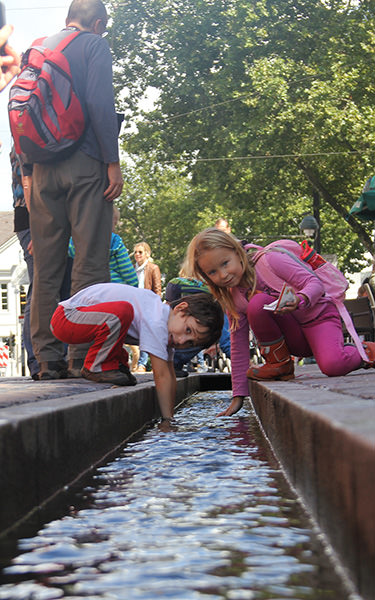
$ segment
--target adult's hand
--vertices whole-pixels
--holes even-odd
[[[13,30],[13,26],[9,25],[6,25],[0,29],[0,48],[4,47],[5,54],[0,56],[0,91],[4,89],[9,82],[20,72],[20,65],[21,59],[17,52],[6,43]]]
[[[109,184],[104,192],[104,196],[107,201],[111,202],[120,196],[122,191],[123,185],[123,179],[119,162],[109,163],[107,171],[108,175]]]

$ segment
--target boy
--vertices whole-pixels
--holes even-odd
[[[94,285],[81,290],[69,299],[60,302],[51,319],[51,329],[56,338],[68,344],[92,343],[84,361],[81,375],[89,380],[120,385],[133,385],[128,366],[128,354],[123,346],[127,334],[139,341],[140,349],[146,351],[150,357],[162,420],[170,421],[173,417],[176,381],[173,365],[173,348],[183,349],[200,345],[205,347],[215,343],[220,336],[223,323],[223,313],[219,304],[209,294],[196,294],[184,297],[169,305],[162,302],[160,297],[149,290],[116,283],[105,283]]]

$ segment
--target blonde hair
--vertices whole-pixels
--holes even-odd
[[[141,247],[144,251],[150,258],[151,254],[151,249],[148,243],[142,241],[135,244],[134,247],[133,251],[135,251],[136,248]]]
[[[226,310],[231,318],[232,324],[232,329],[236,329],[239,320],[239,316],[235,307],[232,294],[230,288],[220,287],[213,283],[207,275],[203,272],[199,266],[199,259],[204,252],[219,248],[224,248],[235,252],[238,256],[243,268],[243,280],[245,285],[249,287],[248,298],[255,294],[256,280],[255,268],[250,256],[248,256],[242,245],[234,236],[216,228],[208,228],[195,236],[191,241],[188,247],[185,261],[192,276],[206,282],[214,296],[220,303],[224,310]]]

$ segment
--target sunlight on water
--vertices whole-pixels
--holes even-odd
[[[127,444],[116,460],[98,469],[88,485],[76,492],[73,503],[65,517],[49,522],[35,537],[18,540],[18,552],[3,569],[0,600],[50,600],[59,598],[119,600],[153,600],[157,599],[190,600],[233,600],[278,599],[345,600],[345,595],[298,502],[289,491],[279,470],[260,434],[254,415],[246,408],[232,418],[214,418],[229,401],[229,392],[212,392],[193,396],[177,415],[178,431],[166,434],[155,428],[145,433],[141,440]]]

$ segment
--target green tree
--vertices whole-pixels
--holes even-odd
[[[128,251],[132,252],[134,244],[141,241],[145,241],[151,246],[153,259],[159,266],[166,282],[177,275],[184,257],[186,247],[192,236],[205,226],[204,218],[201,217],[201,210],[188,176],[179,169],[174,167],[158,165],[155,159],[148,156],[140,156],[135,164],[128,164],[124,170],[124,177],[125,181],[123,193],[118,204],[121,216],[120,232]]]
[[[373,53],[375,24],[373,3],[336,0],[256,0],[188,0],[178,4],[171,0],[123,0],[115,12],[111,36],[119,88],[127,86],[124,108],[137,118],[136,102],[149,85],[160,91],[156,109],[138,124],[137,132],[127,131],[124,148],[133,156],[152,155],[160,167],[168,161],[181,161],[180,176],[190,175],[191,200],[213,214],[218,206],[225,216],[231,216],[235,232],[262,238],[296,235],[301,214],[311,209],[313,189],[318,190],[322,199],[322,250],[339,254],[342,267],[355,268],[365,249],[372,249],[371,225],[344,218],[371,172],[373,155],[374,117]]]

